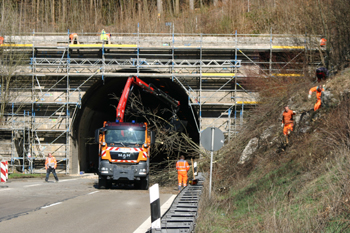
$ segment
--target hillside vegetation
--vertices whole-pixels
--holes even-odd
[[[252,114],[244,130],[228,145],[217,154],[213,178],[213,194],[211,200],[205,199],[202,203],[198,225],[197,232],[350,232],[350,186],[349,182],[350,174],[350,120],[350,69],[347,69],[324,83],[326,87],[332,94],[332,99],[327,106],[314,113],[313,106],[316,101],[315,94],[310,101],[307,97],[309,88],[318,85],[307,80],[275,80],[271,79],[259,84],[262,103]],[[294,129],[288,146],[285,145],[281,125],[281,112],[287,103],[293,111],[297,111]],[[258,138],[257,149],[245,163],[239,164],[242,152],[251,138]]]

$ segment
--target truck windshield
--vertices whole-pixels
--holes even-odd
[[[106,143],[119,143],[123,145],[130,144],[141,144],[145,143],[145,131],[143,130],[135,130],[131,128],[130,129],[124,130],[117,130],[115,129],[107,130],[105,134],[105,139]]]

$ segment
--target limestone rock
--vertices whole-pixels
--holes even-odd
[[[261,134],[260,138],[263,140],[267,140],[273,133],[273,127],[274,129],[275,125],[270,125],[267,129],[266,128],[262,134]]]
[[[333,98],[333,94],[328,90],[326,90],[322,92],[321,99],[322,103],[322,107],[326,107],[324,108],[330,107],[336,104],[336,100],[337,99]]]
[[[256,138],[252,138],[247,145],[242,153],[242,154],[238,163],[239,164],[243,164],[250,159],[252,154],[257,150],[258,146],[258,138],[254,137]]]

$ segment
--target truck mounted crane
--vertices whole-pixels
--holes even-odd
[[[99,180],[99,188],[110,188],[113,183],[134,183],[134,187],[145,190],[149,187],[149,179],[150,150],[155,141],[155,135],[153,131],[149,131],[147,123],[137,123],[133,120],[132,122],[124,122],[124,117],[127,101],[132,90],[135,84],[147,92],[154,95],[163,102],[170,105],[172,110],[175,115],[179,108],[180,102],[174,99],[164,92],[152,84],[148,84],[137,77],[133,76],[128,78],[117,107],[116,110],[116,122],[109,122],[105,121],[102,128],[97,129],[95,133],[95,140],[99,145],[99,164],[98,168]]]

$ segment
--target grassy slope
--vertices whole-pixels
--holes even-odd
[[[278,150],[282,136],[279,118],[283,103],[289,103],[296,110],[300,112],[312,107],[315,99],[308,101],[306,97],[309,88],[315,85],[308,82],[290,84],[287,89],[281,85],[280,91],[263,98],[264,102],[250,120],[246,131],[224,148],[222,153],[217,155],[218,162],[215,168],[212,200],[208,200],[206,193],[202,202],[198,224],[196,232],[350,232],[350,207],[349,196],[350,186],[348,181],[350,172],[349,144],[350,130],[349,124],[350,106],[350,100],[341,98],[340,92],[350,87],[350,70],[346,70],[343,74],[333,78],[326,84],[338,100],[337,105],[319,112],[318,119],[310,122],[311,129],[305,134],[295,132],[292,136],[290,145],[285,152]],[[249,139],[260,135],[262,131],[272,124],[276,125],[270,138],[259,141],[259,147],[250,161],[243,165],[236,165],[239,157]],[[223,187],[227,187],[226,191],[218,191]]]

